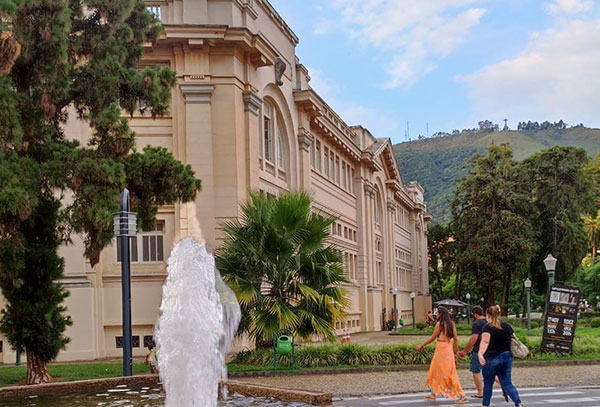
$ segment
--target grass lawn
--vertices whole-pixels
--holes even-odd
[[[432,335],[434,327],[426,328],[421,330],[410,327],[405,327],[398,330],[394,335]],[[600,338],[600,329],[587,327],[578,327],[576,330],[576,338],[580,338],[584,337],[589,338]],[[519,336],[541,337],[543,328],[541,327],[535,328],[528,332],[526,328],[524,328],[513,325],[512,326],[515,332]],[[457,334],[463,336],[467,336],[471,334],[471,326],[466,324],[459,324],[457,327]]]
[[[57,364],[48,366],[49,373],[56,381],[71,381],[117,377],[122,376],[123,365],[119,363],[88,363],[84,364]],[[0,367],[0,387],[17,384],[25,381],[26,377],[26,366],[8,366],[6,367]],[[149,368],[142,363],[133,363],[133,374],[149,373]]]

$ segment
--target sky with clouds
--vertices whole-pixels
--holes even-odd
[[[600,0],[269,0],[300,38],[297,53],[301,61],[310,71],[312,87],[350,124],[362,124],[378,137],[390,137],[395,142],[405,141],[407,122],[411,138],[440,131],[476,127],[479,120],[488,119],[500,124],[505,117],[513,129],[519,121],[534,120],[565,121],[570,124],[583,123],[592,127],[600,127]]]

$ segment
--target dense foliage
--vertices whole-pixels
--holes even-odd
[[[452,297],[464,300],[467,292],[471,294],[473,304],[502,303],[504,313],[510,311],[520,314],[525,308],[525,289],[522,282],[528,277],[534,282],[531,296],[534,311],[544,307],[548,279],[543,260],[551,252],[557,259],[556,281],[574,283],[583,289],[584,298],[595,305],[595,297],[600,294],[600,273],[594,253],[597,249],[600,214],[594,216],[600,203],[600,178],[596,174],[598,160],[590,161],[584,150],[572,147],[555,147],[541,151],[519,163],[513,160],[509,145],[492,145],[485,155],[478,154],[468,161],[469,174],[458,180],[452,204],[452,221],[446,225],[432,225],[428,238],[430,261],[430,289],[435,299]]]
[[[451,220],[450,207],[455,181],[466,174],[464,161],[477,153],[482,153],[492,144],[511,144],[516,161],[520,161],[550,146],[567,145],[584,148],[589,155],[594,156],[600,152],[600,130],[576,126],[564,129],[552,125],[545,129],[521,131],[494,131],[474,129],[453,132],[453,134],[439,133],[441,136],[397,144],[394,147],[398,164],[404,181],[418,181],[425,190],[425,199],[428,204],[428,210],[434,215],[433,223],[444,224]]]
[[[64,265],[57,253],[58,246],[68,243],[73,231],[84,236],[85,254],[93,266],[98,262],[100,252],[112,239],[112,214],[118,210],[119,191],[126,186],[133,191],[133,209],[139,212],[142,227],[152,226],[157,205],[193,200],[200,186],[191,168],[180,163],[163,148],[146,147],[142,153],[135,151],[135,136],[121,112],[133,114],[141,100],[145,111],[153,117],[167,113],[170,101],[170,88],[175,82],[175,74],[168,68],[136,68],[142,54],[142,44],[156,40],[162,28],[140,0],[0,0],[0,145],[0,286],[8,304],[3,313],[0,327],[13,348],[27,353],[28,383],[44,382],[50,379],[45,366],[66,345],[65,329],[71,322],[62,303],[68,292],[60,284]],[[66,138],[64,126],[69,118],[83,120],[92,130],[85,144]]]
[[[496,304],[496,291],[501,286],[503,303],[507,303],[513,278],[519,278],[528,266],[535,247],[536,232],[533,225],[534,209],[516,163],[513,159],[510,147],[506,145],[498,146],[492,145],[486,155],[477,155],[469,160],[470,171],[468,175],[459,180],[452,205],[452,229],[456,247],[455,266],[457,270],[457,279],[471,278],[480,293],[484,293],[488,304]]]
[[[334,325],[336,321],[342,319],[344,307],[347,303],[344,291],[338,284],[346,282],[340,252],[334,247],[325,243],[335,218],[322,216],[311,211],[311,198],[305,193],[298,192],[273,197],[258,193],[251,193],[249,201],[242,205],[240,218],[224,224],[225,239],[223,244],[216,254],[216,263],[225,280],[236,294],[242,310],[242,320],[237,334],[248,334],[260,345],[268,344],[277,330],[281,328],[292,329],[299,337],[307,338],[315,334],[330,339],[335,339]]]

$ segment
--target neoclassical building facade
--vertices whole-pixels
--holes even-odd
[[[138,149],[150,144],[167,147],[179,160],[192,166],[203,187],[194,204],[168,206],[160,208],[156,230],[142,231],[132,242],[132,306],[134,355],[145,355],[144,344],[151,339],[154,325],[158,318],[162,284],[166,276],[166,261],[175,238],[188,235],[193,224],[199,222],[209,250],[218,247],[222,238],[219,224],[238,215],[240,203],[247,199],[249,189],[276,195],[282,191],[305,189],[313,195],[315,211],[338,216],[330,238],[343,252],[346,272],[351,283],[345,286],[351,301],[345,320],[337,324],[340,333],[381,330],[393,307],[392,288],[396,288],[399,316],[410,323],[412,317],[410,292],[415,292],[416,319],[422,320],[432,305],[428,290],[427,224],[428,218],[421,186],[415,182],[403,182],[389,139],[377,138],[363,127],[347,125],[353,117],[340,118],[311,87],[309,73],[294,53],[298,38],[267,0],[148,0],[148,7],[164,22],[165,32],[157,43],[146,47],[142,66],[167,65],[177,72],[177,86],[173,89],[170,116],[154,119],[137,114],[130,120],[137,135]],[[120,259],[115,245],[104,250],[99,263],[93,268],[84,260],[82,244],[76,240],[74,244],[61,250],[66,260],[65,283],[71,294],[65,303],[75,324],[67,331],[72,341],[60,355],[59,360],[82,360],[121,356],[121,296]],[[69,137],[85,142],[91,133],[84,123],[73,121],[65,129]],[[14,362],[14,352],[6,343],[0,355],[5,364]]]

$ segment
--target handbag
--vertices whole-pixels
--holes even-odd
[[[529,353],[529,350],[526,345],[525,345],[516,337],[512,337],[511,340],[510,350],[513,357],[516,358],[522,359],[527,357]]]

